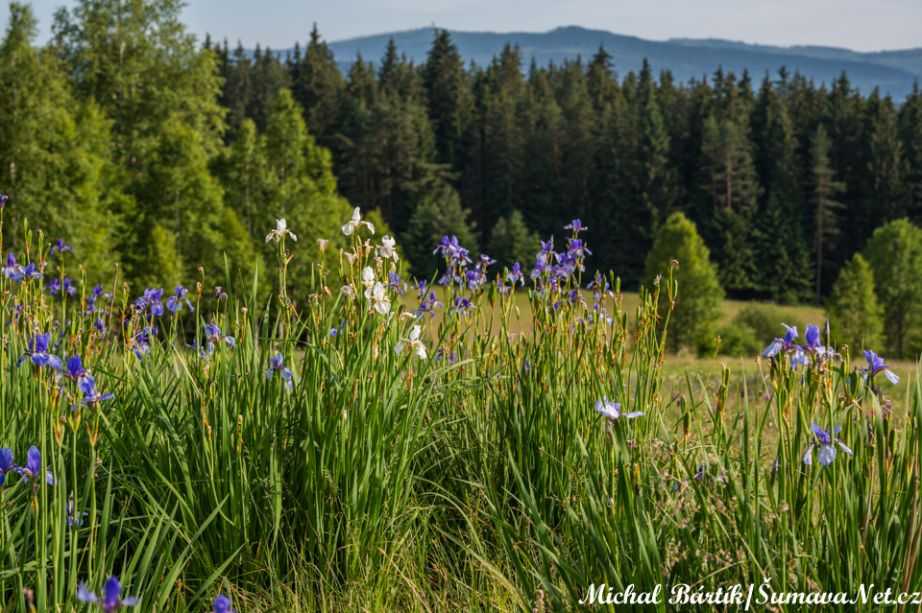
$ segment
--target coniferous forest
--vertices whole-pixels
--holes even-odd
[[[183,27],[175,0],[128,3],[82,1],[56,16],[51,41],[39,48],[29,8],[15,3],[0,53],[1,183],[17,205],[8,212],[8,228],[18,237],[17,222],[40,212],[48,236],[75,235],[88,266],[117,259],[125,276],[147,285],[175,283],[202,265],[211,273],[223,271],[225,252],[231,264],[246,269],[262,258],[262,233],[277,215],[285,214],[310,237],[332,236],[349,203],[380,216],[398,238],[416,274],[429,275],[428,257],[441,234],[455,234],[505,264],[530,259],[534,236],[549,236],[570,218],[580,217],[589,228],[593,268],[615,271],[629,289],[638,286],[654,233],[672,211],[682,211],[699,227],[728,296],[790,302],[823,300],[844,263],[861,248],[876,227],[899,217],[922,217],[922,92],[917,87],[904,101],[853,89],[846,74],[827,86],[784,71],[769,75],[716,73],[688,83],[676,83],[668,72],[618,73],[618,59],[600,48],[595,56],[543,67],[508,47],[489,66],[467,65],[445,31],[436,34],[424,65],[408,63],[392,44],[381,58],[356,57],[345,75],[315,27],[305,43],[284,54],[194,39]]]

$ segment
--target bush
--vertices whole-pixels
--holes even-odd
[[[735,322],[722,325],[718,331],[720,342],[718,349],[719,354],[724,355],[738,357],[754,356],[761,350],[764,344],[753,328],[746,324]]]
[[[675,309],[671,317],[667,342],[670,350],[675,351],[682,347],[700,347],[712,333],[720,314],[723,295],[713,264],[709,260],[709,253],[694,224],[681,212],[671,214],[657,232],[653,247],[647,257],[645,267],[647,279],[652,282],[655,277],[666,272],[674,259],[678,262],[674,277],[678,284],[678,292]],[[660,303],[665,309],[667,300],[664,295]]]
[[[768,304],[748,304],[736,316],[733,321],[735,326],[745,326],[752,330],[755,337],[763,346],[779,335],[780,325],[784,320],[781,309],[774,305]],[[790,322],[793,326],[796,322]]]

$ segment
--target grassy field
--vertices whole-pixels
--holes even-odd
[[[221,611],[225,600],[237,611],[575,611],[593,583],[646,591],[687,582],[704,591],[771,580],[771,592],[851,592],[861,583],[908,591],[922,586],[919,479],[922,474],[922,388],[914,375],[892,386],[883,365],[868,379],[856,364],[809,349],[811,364],[795,367],[796,347],[784,347],[775,358],[709,359],[665,354],[664,292],[676,290],[667,277],[656,292],[570,301],[580,261],[538,275],[533,300],[487,281],[471,283],[464,257],[445,255],[457,281],[440,290],[436,316],[422,315],[387,282],[396,269],[384,250],[354,236],[353,248],[303,305],[292,304],[286,292],[288,248],[279,235],[279,288],[267,310],[251,295],[228,295],[200,286],[187,293],[151,288],[109,296],[102,290],[46,291],[48,278],[66,278],[67,262],[44,276],[22,256],[0,275],[0,607],[5,611],[87,611],[119,598],[143,611]],[[802,306],[780,310],[790,323],[822,322],[820,310]],[[800,606],[767,603],[767,610],[803,610]],[[729,301],[725,318],[743,306]],[[673,610],[663,601],[650,610]]]

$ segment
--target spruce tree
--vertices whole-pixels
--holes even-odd
[[[824,127],[820,124],[811,142],[811,199],[813,214],[813,254],[815,262],[815,277],[814,281],[815,301],[819,303],[824,289],[823,280],[824,266],[827,254],[835,245],[835,241],[839,233],[839,212],[844,206],[836,199],[845,189],[844,183],[836,180],[829,161],[830,142]]]
[[[706,344],[720,316],[723,293],[713,265],[709,260],[710,255],[694,224],[681,211],[671,214],[657,232],[652,249],[646,258],[645,273],[647,280],[651,283],[657,278],[667,273],[673,260],[679,261],[674,276],[678,286],[675,308],[670,318],[667,341],[668,346],[673,352],[683,347],[698,347]],[[668,300],[663,296],[661,303],[666,309]]]
[[[899,219],[876,229],[864,249],[863,254],[872,270],[878,298],[884,312],[884,332],[887,352],[895,358],[916,357],[916,353],[922,346],[922,266],[922,231],[906,219]]]
[[[429,117],[435,138],[437,161],[455,169],[461,168],[464,151],[464,134],[471,119],[473,100],[467,81],[462,59],[447,30],[437,30],[425,64],[422,69]]]
[[[869,265],[860,253],[856,253],[841,271],[833,287],[829,308],[829,318],[831,330],[834,338],[843,343],[848,345],[853,356],[860,355],[859,352],[865,349],[877,350],[882,339],[882,319],[883,311],[877,298],[873,274]]]
[[[513,211],[511,215],[500,219],[492,230],[488,247],[487,253],[495,259],[500,269],[504,267],[510,267],[517,262],[524,266],[531,263],[539,246],[539,236],[529,230],[520,211]]]

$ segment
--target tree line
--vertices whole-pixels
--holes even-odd
[[[827,87],[783,70],[760,79],[719,71],[688,83],[676,83],[668,71],[617,73],[617,61],[602,48],[592,57],[542,67],[508,46],[486,66],[465,63],[447,31],[437,32],[425,63],[415,66],[391,42],[382,58],[353,58],[345,73],[315,26],[306,45],[282,54],[258,47],[252,52],[207,39],[200,46],[179,21],[180,3],[173,0],[81,0],[57,14],[50,43],[34,48],[35,24],[28,7],[15,3],[0,52],[0,182],[12,197],[8,225],[29,216],[50,233],[71,236],[89,262],[121,261],[126,274],[145,283],[168,283],[205,269],[223,270],[225,255],[243,270],[266,256],[259,244],[275,216],[286,215],[303,236],[334,238],[351,204],[372,212],[396,234],[415,273],[429,277],[434,241],[446,232],[505,263],[532,261],[536,237],[553,235],[570,218],[580,217],[589,228],[590,266],[618,273],[628,289],[643,281],[645,259],[657,230],[672,212],[683,212],[699,229],[728,296],[793,302],[827,297],[839,270],[881,224],[904,216],[918,222],[922,208],[922,93],[917,86],[904,101],[854,89],[845,74]],[[305,242],[305,263],[317,248]]]
[[[233,122],[251,118],[260,130],[278,89],[290,88],[317,140],[332,151],[342,194],[359,206],[378,209],[398,233],[410,233],[414,215],[431,216],[431,200],[467,210],[466,227],[456,230],[473,236],[481,248],[500,246],[511,253],[490,253],[502,261],[520,258],[509,231],[547,236],[572,217],[580,217],[588,224],[594,266],[619,273],[628,287],[638,284],[656,229],[672,211],[683,211],[698,226],[717,266],[722,285],[731,296],[793,301],[826,296],[839,269],[881,223],[905,216],[918,220],[922,203],[922,94],[917,86],[900,105],[877,91],[860,94],[844,74],[828,87],[783,70],[756,83],[749,74],[717,73],[689,83],[677,84],[667,70],[655,76],[647,63],[640,72],[617,75],[617,61],[602,48],[592,57],[548,66],[528,65],[518,49],[507,46],[488,66],[466,65],[447,31],[437,32],[425,63],[418,67],[401,55],[392,41],[376,64],[357,56],[345,75],[315,28],[304,51],[298,46],[285,56],[258,48],[253,53],[214,44],[225,85],[222,100]],[[465,215],[452,211],[452,222],[458,224]]]

